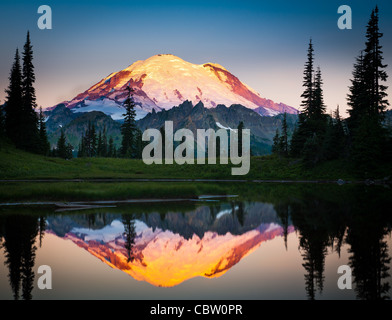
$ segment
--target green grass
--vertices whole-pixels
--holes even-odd
[[[174,198],[185,199],[194,198],[206,192],[212,194],[214,190],[212,186],[199,186],[195,184],[185,183],[138,182],[125,183],[119,183],[61,182],[42,183],[36,182],[9,182],[0,184],[0,202],[29,201],[75,201],[98,200],[148,199],[152,198],[157,199]]]
[[[26,179],[30,180],[41,179],[148,179],[163,179],[167,178],[180,179],[241,179],[252,180],[256,179],[265,180],[335,180],[339,179],[352,180],[363,178],[355,175],[348,170],[349,166],[345,160],[339,160],[322,163],[314,168],[305,168],[299,160],[281,158],[274,156],[251,157],[249,174],[242,176],[233,176],[230,169],[236,166],[230,163],[225,165],[218,164],[192,165],[185,164],[181,165],[176,164],[168,165],[145,165],[142,160],[103,158],[78,158],[67,160],[56,158],[45,157],[21,151],[9,146],[0,145],[0,179]],[[387,167],[381,168],[377,178],[383,178],[392,174],[392,164]]]
[[[356,186],[354,184],[342,186],[327,184],[306,184],[258,183],[250,182],[246,183],[226,182],[200,182],[196,183],[192,182],[43,182],[4,182],[0,184],[0,203],[13,202],[61,202],[107,200],[152,199],[194,199],[201,195],[238,195],[235,199],[240,200],[251,201],[256,199],[266,201],[278,201],[282,198],[294,198],[299,199],[303,193],[317,191],[321,194],[330,194],[330,190],[336,190],[336,192]]]

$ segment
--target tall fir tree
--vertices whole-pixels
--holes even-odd
[[[311,108],[307,115],[307,125],[309,133],[309,138],[313,139],[312,135],[317,135],[317,140],[322,141],[325,134],[327,122],[326,107],[324,103],[323,90],[323,84],[321,72],[320,67],[318,67],[314,77],[313,90],[313,100],[311,104]]]
[[[90,138],[91,136],[91,157],[95,157],[97,154],[97,138],[96,129],[94,124],[92,124],[91,129]]]
[[[136,115],[135,106],[136,106],[134,101],[133,96],[134,89],[128,86],[127,88],[128,94],[127,98],[124,102],[125,111],[123,124],[121,126],[122,141],[121,146],[121,153],[123,157],[131,158],[135,158],[135,143],[136,126],[135,119]]]
[[[96,134],[95,125],[90,122],[89,120],[87,128],[84,135],[82,137],[80,144],[78,153],[78,157],[95,157],[97,154],[97,138]]]
[[[304,71],[304,78],[303,83],[304,91],[301,96],[303,99],[301,105],[303,109],[299,116],[297,127],[294,132],[291,141],[290,152],[292,156],[304,158],[305,162],[310,165],[313,165],[322,160],[322,149],[319,145],[323,143],[326,128],[327,120],[325,112],[326,108],[324,102],[322,84],[323,86],[321,71],[319,67],[315,73],[313,65],[314,63],[314,51],[312,41],[310,40]]]
[[[237,128],[238,132],[238,156],[241,157],[242,155],[242,147],[243,149],[242,140],[242,131],[244,128],[244,124],[241,120]],[[219,147],[219,151],[220,153],[220,149]],[[220,138],[219,139],[220,141]]]
[[[79,143],[77,157],[79,158],[84,157],[86,156],[85,145],[85,137],[83,133]]]
[[[289,156],[289,152],[288,131],[287,119],[287,115],[288,114],[284,113],[282,122],[281,131],[282,129],[282,134],[280,134],[279,129],[276,129],[276,133],[273,139],[273,143],[271,151],[274,154],[285,157]]]
[[[108,149],[108,143],[107,139],[106,126],[104,126],[102,133],[102,148],[101,152],[102,152],[101,156],[103,157],[107,157]]]
[[[40,152],[40,143],[38,127],[38,118],[35,111],[36,107],[36,98],[34,85],[35,79],[35,75],[33,62],[33,53],[29,31],[27,35],[23,53],[22,85],[22,95],[23,101],[21,125],[24,129],[20,132],[23,133],[22,144],[22,148],[26,150],[38,153]]]
[[[379,30],[379,15],[378,6],[372,12],[367,27],[365,49],[354,66],[352,83],[348,97],[349,111],[350,116],[348,120],[350,139],[350,159],[356,169],[362,171],[362,174],[370,174],[376,170],[383,158],[383,151],[387,143],[386,132],[382,124],[384,117],[385,110],[389,104],[387,100],[386,86],[383,83],[387,80],[388,76],[385,69],[388,66],[383,64],[382,47],[380,44],[380,40],[383,35]]]
[[[102,157],[104,156],[103,149],[103,144],[102,133],[100,130],[98,134],[97,145],[97,155],[98,157]]]
[[[113,138],[111,135],[109,138],[108,146],[107,157],[114,157],[115,153],[115,150]]]
[[[289,155],[289,150],[288,133],[287,116],[286,111],[283,116],[282,127],[282,135],[280,138],[279,145],[280,143],[280,151],[283,156],[286,157]]]
[[[381,84],[381,82],[386,82],[388,76],[385,69],[388,66],[383,64],[382,47],[380,44],[380,40],[383,35],[384,34],[379,32],[379,11],[377,6],[372,12],[367,28],[366,39],[367,37],[364,59],[364,69],[366,82],[368,86],[367,91],[369,95],[369,110],[370,116],[374,115],[381,120],[383,119],[383,113],[389,104],[386,99],[387,93],[386,94],[387,86]]]
[[[84,135],[82,135],[82,137],[79,143],[78,148],[77,157],[80,158],[84,157],[83,143]]]
[[[147,144],[146,142],[142,140],[142,132],[141,130],[137,128],[135,132],[135,158],[140,159],[142,159],[142,153],[143,149]]]
[[[298,122],[293,132],[292,137],[290,144],[290,155],[293,157],[297,158],[301,157],[304,146],[309,135],[308,128],[307,128],[305,123],[306,119],[306,117],[304,113],[299,113],[298,116]]]
[[[325,118],[326,107],[324,103],[323,90],[322,86],[323,84],[321,71],[319,66],[315,74],[314,84],[313,103],[313,109],[310,118],[315,120],[317,123],[318,127],[316,131],[320,129],[320,128],[323,129],[323,124],[325,124],[326,116]]]
[[[327,122],[325,136],[323,144],[323,159],[327,160],[331,160],[341,158],[345,158],[346,156],[345,148],[347,144],[347,141],[342,119],[341,120],[339,109],[339,105],[334,113],[334,115],[329,117]]]
[[[369,104],[368,97],[366,93],[365,73],[364,70],[365,70],[363,52],[361,52],[360,56],[356,58],[356,63],[354,64],[353,77],[350,81],[351,81],[351,85],[349,88],[349,93],[347,97],[347,103],[351,109],[348,109],[349,114],[349,118],[347,120],[349,130],[353,130],[360,122],[362,117],[366,116],[368,113],[367,109]]]
[[[165,126],[163,126],[159,129],[162,139],[162,159],[165,159],[165,154],[166,156],[165,149],[166,144],[165,133]]]
[[[4,105],[0,105],[0,138],[4,136],[5,132],[5,120]]]
[[[304,71],[303,84],[304,90],[301,96],[302,100],[301,104],[302,110],[299,115],[297,126],[293,133],[290,150],[292,156],[296,157],[300,157],[303,155],[303,151],[306,141],[312,134],[312,132],[309,121],[309,118],[313,116],[314,112],[314,50],[311,38],[308,46],[307,57],[307,61],[305,62]]]
[[[276,130],[275,136],[273,138],[273,142],[272,146],[271,151],[273,154],[279,154],[280,152],[280,135],[278,127]]]
[[[59,138],[57,142],[56,155],[61,158],[66,159],[67,159],[67,144],[65,135],[63,130],[61,130],[61,133]]]
[[[16,147],[21,147],[23,134],[20,132],[24,129],[21,126],[21,118],[23,102],[22,83],[22,74],[20,62],[20,57],[18,49],[16,49],[14,60],[10,73],[9,80],[9,85],[6,90],[5,117],[5,131],[8,138],[14,143]]]
[[[301,96],[303,99],[301,105],[303,108],[303,113],[308,117],[313,112],[314,92],[313,78],[314,74],[314,50],[311,38],[310,39],[307,56],[307,60],[305,64],[304,70],[304,74],[303,83],[304,91]]]
[[[39,139],[39,149],[37,150],[40,154],[45,155],[49,155],[50,149],[50,144],[48,140],[46,128],[45,119],[42,109],[40,106],[40,110],[38,119]]]

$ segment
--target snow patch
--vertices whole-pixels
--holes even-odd
[[[231,130],[231,131],[235,132],[236,130],[229,127],[226,127],[221,124],[218,122],[216,122],[216,124],[219,128],[227,130]]]
[[[85,106],[77,108],[72,108],[71,111],[75,113],[86,112],[96,111],[100,111],[110,116],[114,120],[121,120],[125,117],[123,115],[125,111],[124,107],[113,100],[104,98],[106,99],[93,101],[91,100],[85,100]],[[135,120],[137,120],[144,117],[148,112],[144,110],[137,105],[135,109],[136,113],[136,117]]]
[[[233,211],[232,209],[225,209],[227,210],[223,210],[219,212],[216,216],[216,218],[217,220],[221,218],[223,216],[227,214],[231,214]],[[237,205],[234,209],[234,211],[236,211],[240,208]]]

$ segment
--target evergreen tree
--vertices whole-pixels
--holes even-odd
[[[244,129],[244,125],[243,121],[241,121],[238,126],[237,128],[238,132],[238,156],[241,157],[242,155],[242,130]],[[219,149],[220,151],[220,148]]]
[[[97,155],[98,157],[102,157],[103,155],[103,146],[102,133],[103,132],[99,131],[97,143]]]
[[[349,88],[350,92],[347,98],[349,107],[352,107],[348,111],[350,116],[348,119],[348,126],[350,130],[355,130],[355,127],[359,124],[362,117],[369,113],[367,111],[367,106],[369,103],[366,91],[365,76],[364,67],[365,69],[364,62],[363,52],[361,52],[360,56],[356,59],[356,63],[354,64],[353,77],[351,81],[351,85]]]
[[[99,131],[97,142],[97,156],[100,157],[107,157],[108,151],[107,139],[106,134],[106,128],[104,127],[102,131]]]
[[[124,102],[124,106],[126,111],[124,115],[124,122],[121,126],[122,141],[121,148],[121,153],[123,157],[131,158],[135,157],[134,142],[136,131],[135,116],[136,118],[135,103],[133,99],[133,95],[134,89],[129,87],[127,87],[128,94],[127,98]]]
[[[378,9],[377,7],[372,12],[367,28],[366,37],[366,47],[354,66],[352,83],[348,97],[348,103],[351,108],[349,111],[350,115],[348,121],[351,147],[350,148],[350,158],[356,169],[366,172],[371,172],[377,168],[382,158],[382,151],[385,147],[387,143],[386,132],[382,125],[385,109],[389,104],[387,100],[386,86],[380,83],[387,80],[386,66],[383,62],[380,39],[384,35],[379,32],[378,22],[379,24]]]
[[[370,20],[367,27],[367,31],[366,36],[367,38],[364,59],[364,64],[365,80],[368,87],[367,91],[369,95],[369,115],[379,117],[379,121],[383,119],[383,113],[389,104],[386,98],[387,94],[386,92],[387,86],[379,84],[382,82],[386,82],[388,76],[385,69],[388,66],[383,64],[382,47],[380,44],[380,39],[384,34],[379,32],[379,25],[378,6],[372,11]]]
[[[65,159],[72,159],[73,157],[73,146],[69,143],[67,143],[65,151],[65,155],[66,155]]]
[[[102,152],[101,156],[103,157],[107,157],[108,155],[107,156],[108,150],[108,144],[106,130],[106,126],[104,126],[102,136],[102,149],[101,154]]]
[[[77,157],[79,158],[83,157],[82,146],[83,135],[82,138],[80,142],[79,143]]]
[[[146,144],[147,143],[142,140],[142,131],[137,128],[136,127],[135,138],[135,158],[140,159],[142,158],[142,153],[143,149]]]
[[[293,132],[291,141],[290,146],[290,153],[292,157],[301,157],[302,155],[303,148],[309,135],[309,133],[308,129],[305,124],[306,119],[304,113],[300,113],[298,116],[298,122]]]
[[[313,80],[314,76],[314,50],[311,38],[310,40],[307,55],[307,60],[305,64],[304,71],[303,83],[304,91],[301,96],[302,100],[301,105],[303,108],[299,115],[297,126],[293,133],[290,151],[292,156],[297,157],[301,157],[306,142],[308,138],[313,136],[311,128],[309,119],[312,118],[315,112],[314,109],[314,84]]]
[[[160,131],[162,139],[162,158],[164,161],[166,153],[165,152],[166,139],[165,138],[165,126],[162,126],[160,129]]]
[[[77,157],[80,158],[80,157],[84,157],[86,156],[85,145],[85,136],[83,133],[79,144]]]
[[[38,148],[39,153],[44,155],[48,155],[50,151],[50,144],[48,140],[46,128],[45,119],[44,115],[42,111],[42,107],[40,107],[40,111],[38,120],[39,136],[39,150]]]
[[[326,120],[326,114],[325,116],[326,108],[324,102],[322,84],[323,84],[322,80],[321,71],[319,67],[318,68],[315,75],[314,87],[313,108],[310,118],[314,123],[313,131],[319,135],[323,134],[325,130]]]
[[[314,57],[313,55],[314,51],[313,47],[312,40],[310,39],[307,56],[307,61],[306,61],[304,70],[303,87],[305,88],[303,93],[301,96],[303,99],[301,105],[303,108],[303,112],[308,118],[313,112],[313,104],[314,100],[313,93],[314,89],[313,85],[313,81],[314,67],[313,68]]]
[[[273,139],[273,143],[271,151],[274,154],[280,154],[280,138],[279,129],[276,129],[276,133]]]
[[[91,157],[95,157],[97,154],[97,138],[95,126],[96,125],[92,124],[91,129],[90,138],[91,136]]]
[[[313,86],[313,93],[312,100],[309,107],[305,113],[306,117],[306,125],[309,132],[308,138],[312,138],[315,133],[321,141],[326,129],[327,118],[325,113],[326,109],[324,102],[322,84],[323,84],[322,80],[321,71],[319,66],[315,74]]]
[[[89,120],[88,126],[84,135],[82,138],[80,149],[80,153],[81,157],[95,157],[97,154],[97,138],[94,124],[92,124]]]
[[[38,127],[38,118],[35,111],[36,105],[36,98],[34,85],[35,79],[34,67],[32,62],[33,56],[32,46],[30,40],[30,36],[28,31],[25,45],[24,46],[23,56],[22,83],[22,95],[23,101],[20,126],[22,126],[22,148],[29,151],[40,153],[41,149]]]
[[[339,110],[339,106],[338,105],[333,117],[329,117],[327,124],[323,148],[323,158],[327,160],[331,160],[345,157],[346,156],[345,152],[345,148],[347,144],[347,140]]]
[[[308,165],[313,165],[322,160],[322,150],[321,145],[323,141],[325,133],[327,120],[325,113],[326,108],[324,104],[322,84],[323,84],[320,67],[315,73],[313,67],[313,53],[314,51],[312,41],[310,40],[307,57],[307,62],[305,63],[303,84],[304,90],[303,94],[300,96],[303,98],[302,103],[303,110],[299,115],[298,123],[291,140],[290,152],[293,157],[302,157]]]
[[[114,142],[112,136],[110,136],[109,139],[108,148],[107,157],[114,157],[115,152],[114,151]]]
[[[135,219],[133,214],[126,214],[122,216],[122,220],[124,227],[124,231],[123,235],[125,238],[125,244],[124,246],[127,251],[128,258],[127,260],[128,262],[132,262],[135,258],[134,252],[135,239],[136,235],[135,226]]]
[[[4,109],[4,105],[0,105],[0,139],[5,133],[5,118]]]
[[[286,111],[283,116],[282,127],[282,136],[281,136],[279,141],[280,147],[280,153],[285,157],[287,157],[289,153],[288,135],[287,116]]]
[[[16,51],[13,65],[12,66],[9,78],[9,85],[6,90],[5,117],[5,128],[6,134],[10,140],[14,143],[16,147],[22,146],[22,136],[21,118],[23,101],[22,94],[22,75],[20,63],[20,58],[18,48]]]
[[[67,159],[67,149],[66,138],[63,130],[61,130],[61,133],[59,138],[57,142],[56,155],[61,158],[66,159]]]
[[[322,141],[318,135],[314,133],[309,137],[308,137],[304,145],[302,152],[302,156],[304,164],[308,167],[312,167],[318,163],[322,160]]]
[[[35,241],[38,234],[38,222],[36,217],[28,215],[21,215],[15,214],[6,218],[4,225],[4,241],[2,245],[4,249],[5,266],[7,266],[9,270],[8,278],[10,283],[12,292],[15,300],[22,298],[29,301],[32,297],[32,293],[34,281],[34,274],[33,270],[35,262],[35,254],[36,250]],[[21,298],[20,295],[20,289],[22,289]]]

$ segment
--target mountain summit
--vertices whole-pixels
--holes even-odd
[[[178,57],[168,54],[159,54],[142,61],[137,61],[123,70],[110,74],[84,92],[79,94],[70,101],[64,102],[65,106],[75,112],[101,111],[109,115],[116,120],[122,119],[124,111],[122,104],[127,94],[126,87],[129,85],[135,89],[134,99],[137,105],[137,117],[141,118],[153,110],[158,111],[176,106],[187,100],[191,101],[195,105],[201,100],[206,108],[214,108],[220,104],[228,106],[235,104],[240,104],[255,111],[264,116],[272,116],[284,112],[296,114],[296,109],[282,103],[277,103],[261,97],[257,92],[242,82],[221,65],[214,63],[207,63],[198,65],[187,62]]]

